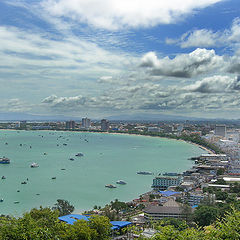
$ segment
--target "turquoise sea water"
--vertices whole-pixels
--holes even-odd
[[[188,158],[205,152],[203,150],[191,144],[180,141],[152,137],[96,133],[65,132],[43,131],[0,131],[0,157],[5,156],[11,159],[11,164],[0,164],[0,198],[5,199],[0,204],[0,214],[7,214],[20,215],[34,207],[44,206],[53,206],[57,199],[63,199],[68,200],[75,206],[76,212],[91,209],[94,205],[103,206],[116,198],[123,201],[127,201],[136,198],[142,193],[149,191],[151,187],[153,176],[137,175],[136,171],[151,171],[156,175],[161,172],[181,172],[191,167],[192,163]],[[117,185],[117,189],[111,189],[105,188],[105,184],[112,184],[121,179],[127,181],[127,185]],[[39,168],[31,168],[30,165],[34,162],[39,164]],[[84,157],[74,157],[79,152],[83,153]],[[69,160],[72,156],[75,160],[73,162]],[[6,176],[6,179],[1,179],[1,176]],[[27,184],[20,183],[27,180]],[[56,177],[55,181],[51,177]],[[20,203],[13,203],[16,201]]]

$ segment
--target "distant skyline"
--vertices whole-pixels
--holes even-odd
[[[101,118],[117,115],[160,114],[186,116],[200,118],[213,118],[240,119],[240,0],[234,0],[147,0],[11,0],[0,0],[0,115],[28,114],[45,116],[59,116]]]

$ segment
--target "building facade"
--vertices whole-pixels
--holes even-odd
[[[155,177],[153,180],[152,188],[155,190],[165,190],[169,187],[172,186],[176,186],[180,185],[181,181],[181,178],[179,177],[171,177],[167,176],[169,177]]]
[[[215,128],[215,135],[219,136],[226,137],[226,125],[216,125]]]
[[[82,128],[86,128],[86,129],[90,128],[91,124],[91,120],[87,118],[82,118]]]
[[[66,121],[66,129],[72,130],[75,129],[75,121]]]
[[[108,131],[109,129],[109,121],[105,119],[102,119],[101,122],[101,130],[104,131]]]

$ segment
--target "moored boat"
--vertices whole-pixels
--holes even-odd
[[[119,180],[115,183],[123,185],[128,184],[126,182],[122,180]]]
[[[112,184],[108,184],[106,185],[105,186],[105,187],[110,188],[118,188],[114,185]]]
[[[81,157],[85,155],[82,153],[78,153],[74,156]]]
[[[10,164],[10,159],[5,157],[1,157],[3,158],[0,158],[0,164]]]
[[[138,172],[137,173],[137,174],[146,175],[153,175],[153,173],[148,171],[140,171]]]
[[[40,166],[36,163],[33,163],[29,166],[32,168],[36,168]]]

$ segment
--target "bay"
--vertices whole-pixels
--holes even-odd
[[[34,207],[45,206],[52,207],[57,199],[65,199],[75,206],[75,212],[79,213],[85,210],[91,209],[94,205],[103,206],[112,200],[117,199],[124,201],[128,201],[138,197],[142,193],[150,191],[153,178],[161,172],[181,172],[191,167],[193,163],[188,158],[205,153],[205,151],[194,145],[181,141],[161,138],[131,135],[79,132],[33,131],[16,131],[4,130],[0,132],[0,157],[5,156],[11,159],[11,164],[0,164],[0,178],[5,175],[6,179],[0,179],[0,198],[5,199],[0,204],[0,214],[9,214],[18,216]],[[135,174],[139,171],[149,171],[155,174],[146,176]],[[116,185],[116,181],[120,179],[126,181],[127,185]],[[114,189],[104,188],[106,184],[114,184],[118,187]],[[30,165],[34,162],[39,164],[39,168],[31,168]],[[85,155],[82,157],[77,157],[74,155],[81,152]],[[28,184],[21,184],[24,180]],[[74,157],[74,161],[68,160]]]

